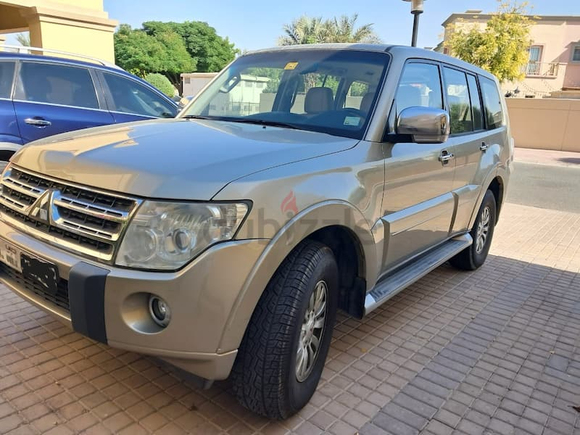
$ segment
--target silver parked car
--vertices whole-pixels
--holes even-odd
[[[244,406],[270,418],[286,418],[304,406],[317,387],[329,349],[337,308],[359,319],[447,260],[464,271],[478,269],[486,259],[511,172],[513,148],[506,110],[496,79],[487,72],[447,56],[414,48],[378,45],[318,45],[264,50],[241,56],[229,66],[174,119],[146,121],[64,134],[32,143],[17,153],[2,175],[0,202],[0,278],[11,290],[70,324],[75,331],[111,346],[160,357],[206,380],[205,384],[231,376],[235,392]]]

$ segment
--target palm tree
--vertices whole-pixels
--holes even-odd
[[[305,15],[297,19],[293,20],[291,24],[285,24],[283,28],[285,35],[279,38],[278,44],[284,46],[291,45],[310,44],[324,42],[324,33],[326,30],[321,17],[309,17]]]
[[[15,37],[18,43],[22,46],[27,47],[31,46],[30,36],[29,33],[19,33]]]
[[[286,24],[283,28],[285,35],[279,38],[278,45],[293,45],[319,43],[377,43],[381,41],[373,29],[373,24],[366,24],[356,29],[356,22],[359,16],[355,14],[349,17],[344,15],[339,18],[328,19],[324,21],[321,17],[309,17],[305,15],[295,20],[290,24]]]
[[[356,29],[356,22],[358,18],[358,14],[355,14],[349,17],[345,15],[325,22],[327,37],[329,40],[326,42],[349,43],[379,43],[380,39],[373,30],[373,23],[366,24]]]

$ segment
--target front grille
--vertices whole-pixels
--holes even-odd
[[[43,299],[64,309],[68,312],[70,312],[68,291],[68,281],[64,279],[60,278],[56,294],[48,293],[45,288],[32,279],[25,277],[22,273],[15,270],[1,262],[0,263],[0,276],[4,277],[16,284],[17,286],[35,294],[43,298]]]
[[[5,172],[1,181],[0,202],[0,211],[11,219],[19,228],[32,230],[42,238],[68,249],[106,261],[112,260],[122,233],[132,214],[139,204],[139,200],[108,193],[101,192],[33,174],[11,166]]]

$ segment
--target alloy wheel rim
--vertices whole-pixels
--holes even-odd
[[[491,210],[487,205],[482,211],[480,220],[477,227],[476,240],[476,253],[479,254],[483,251],[487,243],[490,228],[491,214]]]
[[[316,284],[309,301],[301,327],[296,358],[296,377],[299,382],[304,382],[308,377],[312,371],[317,359],[321,345],[325,326],[325,321],[327,309],[327,302],[328,288],[326,282],[322,280]]]

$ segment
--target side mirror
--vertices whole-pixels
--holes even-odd
[[[448,140],[450,132],[450,121],[449,114],[444,110],[435,108],[414,106],[404,109],[400,114],[397,120],[396,127],[396,133],[399,135],[411,135],[415,143],[442,143]]]

